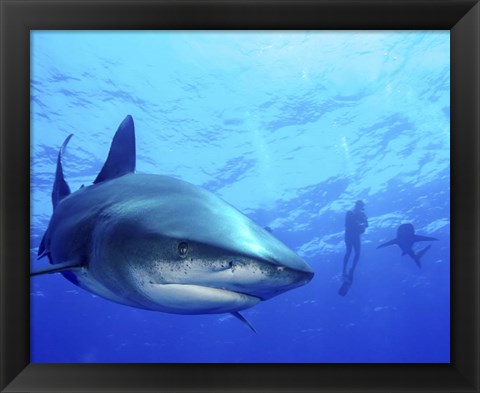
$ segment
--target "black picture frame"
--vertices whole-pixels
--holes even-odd
[[[175,1],[129,0],[0,0],[1,51],[0,192],[0,316],[0,388],[2,392],[152,392],[156,391],[197,392],[276,392],[378,391],[479,392],[480,349],[479,239],[480,65],[480,4],[471,0],[255,0],[179,0]],[[29,229],[30,77],[30,29],[116,30],[121,29],[360,29],[445,29],[451,32],[451,358],[450,364],[133,364],[29,364],[29,259],[30,237]]]

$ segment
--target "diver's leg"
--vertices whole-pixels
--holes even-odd
[[[349,274],[352,281],[353,281],[353,275],[358,262],[359,261],[361,244],[360,243],[360,237],[358,236],[353,242],[354,256],[351,271],[350,269],[350,274]]]
[[[347,269],[348,261],[350,257],[352,250],[352,244],[350,240],[345,239],[346,247],[346,252],[344,257],[343,268],[343,276],[346,276],[347,274]]]

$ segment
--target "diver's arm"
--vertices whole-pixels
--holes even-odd
[[[360,223],[363,227],[365,229],[369,227],[368,222],[368,220],[365,214],[363,212],[361,215]]]

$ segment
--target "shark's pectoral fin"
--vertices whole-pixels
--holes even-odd
[[[82,267],[82,265],[77,261],[70,261],[66,262],[52,265],[32,271],[30,272],[30,276],[34,276],[39,275],[53,273],[62,272],[62,271],[78,269]]]
[[[414,235],[414,242],[425,241],[437,241],[438,239],[436,238],[424,236],[418,235]]]
[[[398,244],[398,240],[396,239],[392,239],[394,240],[389,241],[378,246],[377,249],[378,249],[392,245]]]
[[[119,126],[113,139],[111,145],[107,159],[102,169],[95,180],[94,184],[104,181],[117,178],[135,171],[136,161],[136,153],[135,136],[133,119],[129,114]]]
[[[255,329],[249,321],[242,315],[238,312],[232,312],[231,314],[245,324],[255,333],[257,333]]]

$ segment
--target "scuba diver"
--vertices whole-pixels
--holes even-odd
[[[397,236],[396,238],[378,246],[377,249],[385,247],[392,245],[398,245],[402,251],[402,255],[409,255],[414,261],[419,268],[421,268],[420,258],[431,248],[430,244],[416,253],[413,251],[412,247],[414,243],[422,241],[435,241],[439,239],[431,237],[416,235],[413,225],[411,223],[407,223],[399,226],[397,230]]]
[[[338,292],[340,296],[345,296],[353,283],[353,275],[360,256],[360,237],[368,226],[368,221],[364,211],[365,203],[359,199],[355,204],[354,209],[347,212],[345,222],[345,236],[346,252],[344,257],[342,277],[344,282]],[[353,249],[354,255],[352,265],[349,272],[347,273],[348,262]]]

